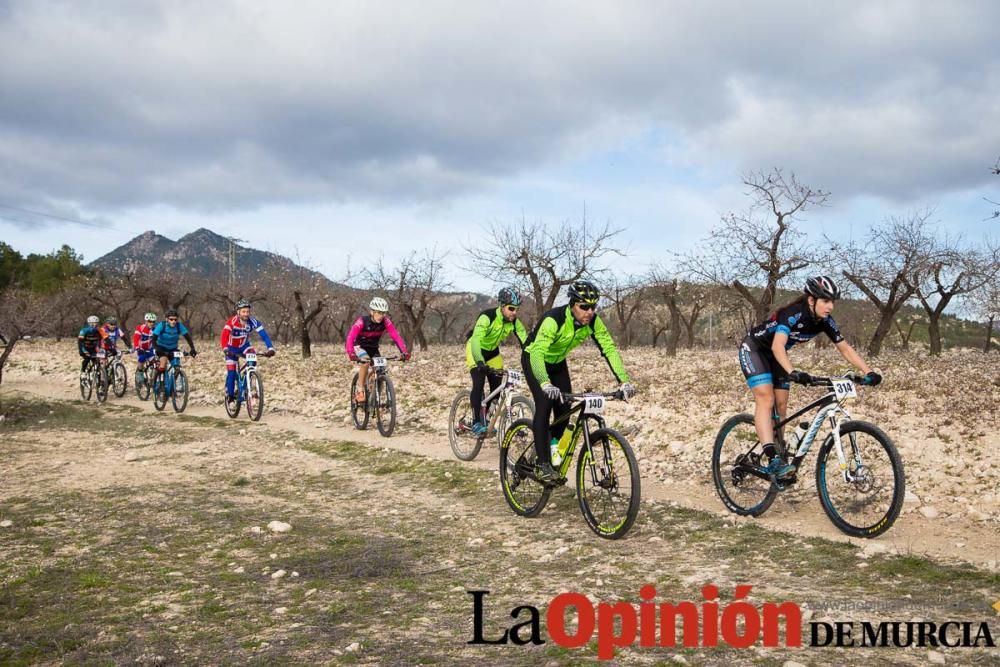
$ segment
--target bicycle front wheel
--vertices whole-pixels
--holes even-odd
[[[117,361],[112,367],[112,380],[114,395],[119,398],[123,397],[127,390],[127,371],[123,363]]]
[[[819,452],[816,471],[816,484],[822,507],[835,526],[844,533],[856,537],[873,538],[887,531],[898,517],[904,501],[905,483],[902,460],[889,436],[873,424],[860,421],[848,421],[840,425],[841,441],[847,462],[847,470],[841,471],[832,434],[828,435]]]
[[[264,399],[264,392],[262,379],[256,370],[246,372],[246,406],[248,415],[252,421],[259,421],[263,413]]]
[[[577,463],[576,485],[580,508],[588,525],[598,536],[608,539],[619,539],[629,531],[637,516],[640,504],[641,486],[638,464],[632,448],[624,436],[611,428],[604,428],[591,433],[591,450],[583,449]]]
[[[166,372],[158,372],[154,375],[153,388],[153,400],[155,409],[159,411],[163,410],[168,400],[166,388]]]
[[[712,453],[712,472],[714,485],[723,503],[730,511],[742,516],[760,516],[771,506],[779,491],[769,480],[757,476],[752,473],[761,468],[761,451],[756,433],[753,416],[742,412],[724,423],[717,436]]]
[[[358,375],[356,372],[352,379],[350,394],[350,406],[352,419],[356,429],[363,430],[367,428],[369,420],[367,393],[362,401],[356,400],[358,384]]]
[[[453,399],[449,415],[448,430],[449,443],[453,452],[458,459],[468,461],[475,459],[482,447],[483,439],[473,434],[471,428],[474,421],[470,401],[470,392],[466,390],[460,390]]]
[[[536,479],[534,474],[536,457],[532,421],[527,419],[521,419],[514,422],[506,432],[500,448],[499,465],[500,480],[505,499],[513,511],[520,516],[531,517],[537,516],[544,508],[551,494],[551,488],[544,485]]]
[[[148,400],[150,393],[150,388],[149,379],[146,375],[151,371],[140,367],[135,371],[134,378],[134,384],[136,393],[138,398],[143,401]]]
[[[105,367],[100,367],[97,372],[96,388],[96,398],[99,403],[104,403],[108,397],[109,387],[109,380],[107,370]]]
[[[376,401],[374,408],[378,431],[385,437],[391,436],[396,423],[396,406],[393,382],[388,374],[377,376],[375,393]]]
[[[173,390],[171,399],[174,410],[179,413],[184,411],[187,405],[189,390],[188,383],[185,372],[179,368],[174,371]]]
[[[81,398],[85,401],[89,401],[93,391],[93,375],[89,369],[85,372],[82,372],[79,381]]]

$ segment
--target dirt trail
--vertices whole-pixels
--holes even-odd
[[[698,482],[683,484],[661,482],[645,461],[641,460],[643,501],[664,501],[729,517],[734,521],[751,521],[770,530],[857,544],[861,546],[871,545],[872,541],[847,537],[834,528],[822,511],[813,491],[806,489],[793,490],[782,495],[762,519],[740,519],[724,511],[712,487]],[[867,548],[923,556],[945,563],[967,562],[996,572],[1000,559],[1000,531],[990,522],[931,520],[906,507],[891,531],[874,541],[880,546]],[[375,430],[361,431],[320,418],[266,410],[263,420],[258,425],[248,421],[244,412],[232,424],[232,430],[260,428],[275,432],[290,431],[310,439],[355,441],[374,447],[384,447],[441,460],[454,459],[446,437],[410,431],[403,424],[391,438],[383,438]],[[23,392],[52,399],[71,400],[79,398],[75,388],[39,377],[31,380],[17,378],[4,382],[4,390]],[[466,464],[492,470],[496,468],[496,449],[495,445],[484,447],[477,460]],[[225,417],[223,407],[191,403],[185,413],[197,416]],[[139,406],[151,413],[155,410],[150,402],[140,402],[131,392],[121,399],[111,398],[110,402]]]

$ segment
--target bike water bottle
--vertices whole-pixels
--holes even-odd
[[[567,423],[564,433],[557,443],[551,446],[552,465],[558,465],[562,462],[569,447],[573,436],[574,426],[572,423]]]
[[[800,422],[795,430],[791,435],[789,439],[788,453],[792,455],[796,453],[799,446],[809,426],[809,422]]]

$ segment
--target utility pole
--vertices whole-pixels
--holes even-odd
[[[228,295],[231,301],[235,301],[236,267],[236,258],[237,248],[236,243],[241,242],[246,242],[245,240],[233,237],[226,237],[229,242],[228,253],[228,267],[229,271],[228,282]]]

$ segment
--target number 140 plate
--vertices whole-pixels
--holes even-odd
[[[599,415],[603,413],[605,405],[605,397],[598,395],[592,395],[584,397],[584,408],[583,410],[584,414]]]

